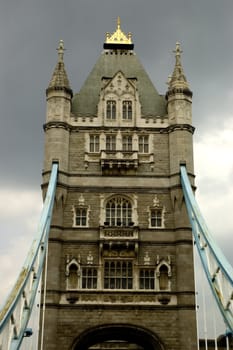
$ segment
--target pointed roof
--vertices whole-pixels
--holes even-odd
[[[72,101],[72,111],[75,115],[84,116],[90,115],[95,116],[97,113],[97,107],[102,86],[102,77],[113,78],[118,71],[121,71],[127,79],[137,79],[137,87],[142,110],[142,115],[147,116],[151,115],[156,116],[163,116],[167,114],[166,102],[164,96],[159,95],[144,68],[134,52],[129,48],[131,44],[131,35],[126,39],[130,41],[128,44],[121,44],[121,38],[124,38],[120,28],[120,22],[118,18],[118,26],[116,32],[109,36],[104,45],[105,50],[102,53],[91,72],[87,78],[79,93],[75,95]],[[110,40],[114,42],[106,42]]]
[[[127,79],[136,79],[142,111],[142,115],[147,116],[151,115],[156,116],[163,116],[167,114],[166,107],[166,102],[163,96],[159,95],[157,91],[137,57],[134,53],[127,53],[127,51],[122,54],[119,52],[108,52],[104,51],[99,58],[78,94],[74,95],[72,102],[72,112],[76,115],[84,116],[97,114],[97,107],[102,86],[102,78],[106,77],[109,78],[113,78],[118,71],[121,71]]]
[[[181,61],[181,53],[183,52],[181,49],[180,44],[178,41],[176,44],[176,48],[173,52],[175,53],[175,65],[174,70],[172,76],[171,76],[168,84],[169,88],[168,89],[169,91],[177,88],[180,89],[186,90],[191,92],[189,88],[189,85],[185,76]]]
[[[72,95],[73,95],[72,90],[70,86],[63,59],[65,49],[64,48],[64,44],[63,40],[60,40],[59,45],[57,49],[58,53],[58,61],[55,67],[53,74],[46,92],[48,92],[54,89],[55,90],[64,90]]]

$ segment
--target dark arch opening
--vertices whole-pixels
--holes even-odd
[[[75,350],[88,350],[91,346],[108,341],[125,341],[140,346],[144,350],[164,350],[163,346],[159,339],[154,334],[147,330],[141,327],[124,324],[115,324],[113,325],[104,325],[89,329],[78,336],[75,341],[74,345],[72,349]]]

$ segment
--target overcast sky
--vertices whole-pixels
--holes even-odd
[[[77,92],[92,68],[101,52],[106,33],[115,31],[117,15],[121,17],[121,25],[124,32],[132,32],[136,52],[159,92],[165,95],[167,87],[166,82],[174,67],[174,56],[173,51],[176,41],[181,42],[183,51],[182,60],[185,73],[193,93],[193,124],[196,128],[194,140],[196,183],[198,187],[197,198],[208,225],[229,260],[233,263],[232,245],[233,223],[232,213],[233,207],[233,50],[233,0],[62,0],[2,0],[0,7],[0,101],[1,105],[0,122],[0,160],[1,164],[0,179],[0,280],[1,284],[0,297],[0,305],[17,275],[36,230],[41,206],[41,196],[40,189],[43,154],[43,127],[46,105],[45,92],[57,60],[56,48],[60,39],[64,40],[66,50],[65,55],[65,65],[73,91]]]

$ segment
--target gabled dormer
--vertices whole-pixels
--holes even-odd
[[[104,126],[131,126],[135,125],[136,119],[140,116],[141,108],[137,88],[137,78],[129,78],[127,79],[122,71],[118,71],[113,77],[102,77],[102,85],[98,107],[98,116],[102,117]]]

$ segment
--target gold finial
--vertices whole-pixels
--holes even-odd
[[[106,34],[106,39],[105,43],[108,44],[132,44],[132,35],[133,34],[129,33],[127,35],[122,31],[120,26],[121,24],[120,18],[118,15],[117,22],[117,27],[115,32],[111,34],[108,31]]]
[[[59,45],[57,49],[58,52],[59,62],[63,62],[64,50],[65,52],[64,46],[64,42],[65,41],[61,40],[59,41]]]
[[[117,22],[117,29],[120,29],[120,23],[121,25],[120,17],[118,15]]]

